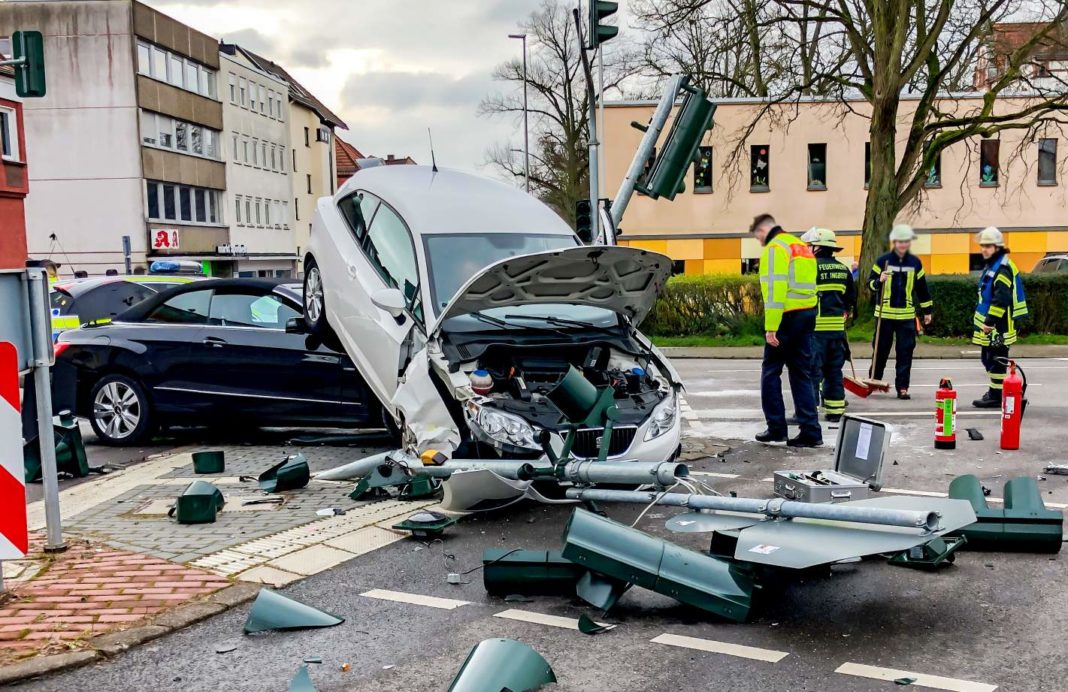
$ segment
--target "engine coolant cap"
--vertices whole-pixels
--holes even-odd
[[[470,378],[473,390],[480,395],[487,395],[492,391],[493,385],[493,381],[492,377],[487,370],[481,369],[476,369],[471,373]]]
[[[644,369],[640,367],[635,367],[631,369],[631,373],[639,377],[643,377],[647,374]]]

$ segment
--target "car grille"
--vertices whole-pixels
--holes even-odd
[[[599,450],[599,442],[604,432],[603,428],[590,428],[577,431],[575,441],[571,451],[578,457],[597,457]],[[625,453],[629,448],[637,432],[637,427],[617,427],[612,430],[612,436],[609,446],[608,456],[615,456]]]

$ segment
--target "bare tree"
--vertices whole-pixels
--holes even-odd
[[[531,137],[530,168],[531,187],[536,195],[574,225],[576,201],[588,197],[588,101],[575,27],[569,6],[557,0],[544,0],[541,7],[520,23],[520,29],[528,34],[529,54],[527,69],[528,105]],[[486,97],[480,105],[480,113],[492,117],[509,117],[521,126],[523,114],[523,67],[521,59],[512,59],[497,66],[493,77],[506,85],[502,91]],[[619,92],[621,82],[637,72],[636,52],[618,40],[603,47],[605,90]],[[494,147],[487,152],[487,162],[497,170],[517,180],[522,180],[524,170],[522,152],[511,141]]]
[[[1007,130],[1022,130],[1026,141],[1047,128],[1068,125],[1068,84],[1043,70],[1035,55],[1064,40],[1068,30],[1068,1],[1060,0],[769,0],[756,8],[741,0],[650,0],[639,16],[652,32],[651,43],[674,42],[676,51],[693,52],[697,45],[683,27],[717,16],[757,28],[759,37],[775,36],[777,40],[752,43],[745,57],[751,71],[722,74],[700,66],[721,88],[766,99],[757,117],[767,117],[807,95],[821,95],[837,101],[846,112],[859,101],[867,103],[871,154],[870,180],[863,222],[862,267],[870,267],[886,242],[886,234],[898,213],[920,197],[929,172],[946,148],[962,142],[994,137]],[[993,27],[1001,20],[1031,18],[1027,33],[1010,45],[999,45]],[[981,99],[965,100],[952,94],[963,89],[971,91],[979,69],[986,63],[992,68]],[[734,51],[734,38],[710,39]],[[701,45],[702,56],[719,50]],[[1006,101],[1005,96],[1026,96]]]

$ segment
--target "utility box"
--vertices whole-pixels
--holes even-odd
[[[869,498],[872,491],[881,490],[884,476],[884,462],[891,436],[891,430],[885,423],[860,417],[846,415],[841,420],[835,450],[834,469],[810,471],[784,470],[774,472],[774,495],[793,501],[816,503],[827,502],[844,502]]]

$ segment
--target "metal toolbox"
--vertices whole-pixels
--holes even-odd
[[[847,415],[842,418],[835,447],[835,462],[833,470],[800,471],[794,470],[774,471],[774,495],[790,500],[813,503],[832,502],[842,502],[869,498],[872,491],[878,491],[882,486],[884,475],[884,461],[891,437],[891,428],[883,422]]]

